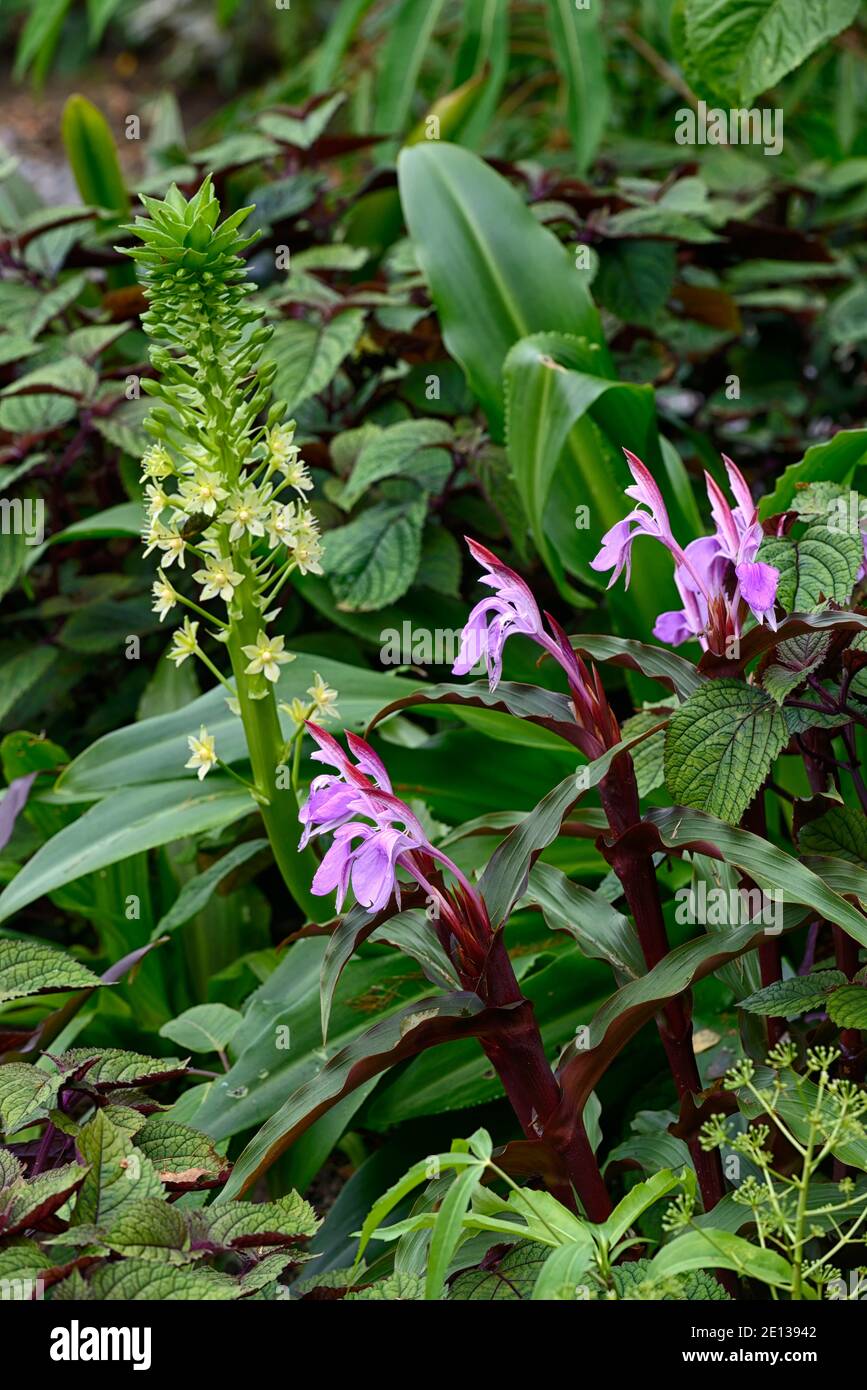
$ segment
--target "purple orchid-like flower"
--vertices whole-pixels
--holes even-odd
[[[624,450],[635,484],[625,492],[639,504],[603,537],[600,551],[590,564],[597,571],[613,570],[609,588],[625,569],[627,587],[631,576],[632,543],[641,535],[650,535],[665,545],[675,559],[675,581],[684,608],[661,613],[653,634],[672,646],[697,638],[702,646],[718,645],[721,637],[740,636],[745,610],[751,611],[758,622],[776,626],[774,612],[779,574],[777,569],[756,559],[764,534],[746,480],[731,460],[722,456],[736,505],[732,508],[716,481],[706,474],[706,487],[716,528],[713,535],[696,539],[682,548],[673,533],[662,495],[647,467],[633,453]]]
[[[435,864],[441,864],[460,884],[462,900],[470,900],[481,920],[488,920],[480,897],[452,861],[430,843],[419,820],[402,800],[394,795],[385,765],[368,743],[350,732],[346,735],[354,764],[334,737],[310,721],[305,725],[319,747],[312,759],[338,769],[335,774],[321,774],[312,780],[309,798],[298,814],[304,829],[298,848],[304,848],[313,838],[330,832],[334,836],[313,879],[312,892],[320,897],[337,891],[337,911],[341,910],[350,886],[358,903],[372,914],[381,911],[394,895],[399,908],[402,893],[397,873],[399,867],[441,903],[443,913],[457,930],[461,929],[455,908],[447,893],[430,881]]]
[[[591,674],[555,618],[547,612],[543,616],[529,587],[524,580],[485,546],[466,536],[467,548],[485,571],[480,580],[495,591],[475,605],[462,632],[461,650],[452,668],[454,675],[467,675],[481,658],[485,660],[490,691],[496,690],[502,676],[503,649],[509,637],[516,634],[527,636],[557,661],[567,676],[577,722],[576,741],[589,758],[593,758],[620,740],[619,726],[609,706],[596,673]]]

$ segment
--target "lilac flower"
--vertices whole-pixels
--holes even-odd
[[[435,860],[448,869],[478,908],[482,900],[450,859],[430,844],[420,823],[406,804],[394,795],[385,765],[368,743],[349,732],[346,739],[355,758],[354,764],[331,735],[309,721],[306,726],[319,747],[312,759],[336,768],[338,773],[320,775],[312,780],[309,798],[298,814],[304,829],[298,848],[304,848],[312,838],[331,832],[334,838],[313,878],[312,893],[322,896],[337,891],[337,911],[341,910],[350,885],[358,903],[374,914],[384,909],[393,893],[400,907],[400,885],[396,872],[400,866],[442,903],[446,917],[454,917],[454,909],[443,892],[428,881]]]
[[[759,621],[775,626],[774,610],[779,574],[775,568],[756,559],[764,534],[746,480],[729,458],[723,457],[735,505],[733,509],[715,481],[706,473],[706,486],[716,529],[713,535],[699,538],[682,549],[673,534],[663,498],[648,469],[636,456],[624,450],[635,485],[625,490],[639,505],[604,535],[599,553],[590,564],[596,571],[613,570],[609,588],[625,569],[629,586],[632,544],[639,535],[650,535],[661,541],[674,556],[676,585],[684,607],[661,614],[654,628],[654,636],[673,646],[696,637],[703,647],[718,645],[722,635],[740,635],[745,607]]]
[[[620,731],[597,677],[592,677],[561,627],[550,613],[541,614],[535,599],[526,582],[486,547],[466,537],[470,552],[486,572],[480,580],[495,590],[494,594],[480,601],[472,610],[462,633],[461,651],[451,670],[457,675],[467,674],[481,657],[485,656],[490,690],[495,690],[502,676],[502,653],[506,640],[516,632],[527,636],[557,661],[567,675],[576,718],[575,742],[591,759],[620,740]]]
[[[502,676],[502,653],[506,640],[514,633],[523,633],[538,642],[560,659],[558,650],[544,629],[542,615],[527,583],[483,545],[466,537],[471,554],[487,572],[480,581],[496,591],[475,604],[463,629],[461,649],[452,670],[457,676],[469,673],[479,660],[484,656],[491,690],[495,689]]]

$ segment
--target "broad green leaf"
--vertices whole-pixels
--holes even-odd
[[[77,94],[70,97],[64,107],[61,129],[68,160],[84,203],[114,215],[113,220],[121,221],[129,212],[129,197],[124,183],[115,142],[107,122],[101,111],[83,96]],[[95,14],[91,9],[91,28],[100,32],[117,0],[100,0]]]
[[[532,1295],[533,1301],[574,1301],[594,1260],[594,1244],[588,1228],[587,1237],[563,1245],[549,1253],[537,1276]]]
[[[155,1058],[117,1048],[78,1047],[64,1052],[58,1060],[63,1069],[76,1071],[82,1069],[87,1087],[112,1090],[118,1087],[136,1087],[147,1084],[152,1084],[178,1075],[183,1072],[185,1064],[175,1057]]]
[[[4,1238],[42,1225],[88,1178],[88,1169],[73,1162],[40,1174],[5,1191],[2,1226]]]
[[[493,1253],[479,1268],[465,1270],[450,1282],[448,1300],[473,1301],[518,1301],[532,1298],[535,1280],[540,1276],[540,1267],[548,1254],[548,1248],[538,1242],[522,1241],[502,1251],[496,1259]]]
[[[164,1200],[161,1196],[143,1196],[124,1205],[106,1225],[107,1233],[104,1243],[108,1248],[125,1257],[157,1260],[163,1263],[182,1263],[187,1259],[190,1246],[190,1233],[182,1211]]]
[[[46,676],[57,661],[58,653],[56,646],[32,646],[17,656],[8,657],[3,664],[3,684],[0,688],[0,719],[4,719],[17,702]]]
[[[785,1288],[790,1285],[792,1274],[791,1266],[782,1256],[773,1251],[761,1248],[747,1240],[725,1231],[708,1229],[687,1232],[666,1246],[651,1260],[648,1272],[652,1278],[661,1279],[684,1272],[713,1268],[729,1269],[742,1276],[756,1279],[773,1287]]]
[[[174,903],[153,929],[152,939],[156,940],[182,926],[203,909],[224,879],[252,857],[269,847],[266,839],[258,838],[239,843],[207,868],[184,883]]]
[[[228,710],[224,688],[217,686],[179,712],[130,724],[97,740],[67,767],[58,784],[59,791],[73,798],[85,798],[142,783],[173,780],[188,757],[187,736],[204,723],[213,736],[221,758],[231,764],[247,757],[242,722]],[[339,691],[343,727],[361,732],[382,704],[418,688],[419,683],[301,652],[292,663],[282,668],[276,691],[278,700],[287,702],[311,685],[317,670],[328,685]],[[294,730],[290,720],[283,720],[284,735],[288,737]],[[196,779],[191,775],[189,785],[195,785]],[[177,784],[188,790],[188,783]]]
[[[0,1068],[0,1129],[6,1137],[44,1117],[54,1104],[62,1079],[61,1075],[47,1073],[30,1064],[8,1062]]]
[[[224,1050],[242,1021],[242,1016],[238,1011],[220,1003],[209,1003],[194,1006],[163,1025],[160,1029],[160,1035],[169,1039],[186,1051],[197,1052],[220,1052]]]
[[[55,948],[38,941],[12,938],[0,941],[0,1003],[33,995],[62,991],[94,988],[100,984],[99,978],[81,963]]]
[[[451,470],[451,454],[440,446],[452,439],[452,429],[446,421],[421,419],[401,421],[378,433],[360,450],[351,474],[339,497],[340,506],[349,511],[371,486],[387,478],[402,477],[417,482],[423,490],[439,491]]]
[[[254,806],[248,791],[227,779],[216,785],[191,779],[179,782],[142,786],[114,792],[64,828],[37,851],[0,895],[0,922],[34,901],[84,876],[143,851],[189,836],[223,827],[251,812]]]
[[[425,1286],[425,1299],[438,1300],[442,1298],[447,1273],[461,1236],[464,1218],[484,1175],[485,1168],[480,1162],[475,1168],[471,1167],[456,1176],[439,1208],[429,1247]]]
[[[638,672],[661,683],[678,695],[684,700],[704,683],[704,678],[692,664],[668,649],[632,640],[600,634],[591,635],[582,633],[570,637],[573,648],[587,657]]]
[[[752,1013],[767,1017],[795,1018],[808,1011],[828,1007],[830,995],[846,983],[846,977],[840,970],[819,970],[804,976],[796,976],[772,983],[738,1002],[738,1007]]]
[[[362,513],[346,525],[328,532],[324,539],[323,568],[331,583],[339,608],[350,611],[375,611],[400,598],[413,583],[421,554],[421,539],[427,504],[423,496],[408,502],[378,504]]]
[[[681,1176],[669,1170],[663,1170],[646,1180],[635,1185],[619,1203],[611,1214],[602,1225],[600,1230],[611,1248],[623,1238],[641,1215],[658,1201],[676,1188],[681,1186],[682,1180]]]
[[[781,705],[786,696],[796,690],[823,661],[828,651],[829,639],[825,634],[808,632],[780,643],[773,651],[770,663],[761,669],[761,686]]]
[[[144,525],[144,510],[139,502],[127,502],[107,509],[92,516],[84,518],[50,537],[49,543],[54,544],[89,539],[101,539],[117,537],[139,537]]]
[[[277,326],[268,348],[268,356],[279,365],[273,384],[274,397],[284,402],[289,413],[295,412],[302,403],[323,390],[330,384],[341,364],[354,347],[364,327],[364,311],[350,308],[325,324],[296,319],[283,320]]]
[[[157,1260],[131,1258],[100,1264],[84,1285],[83,1295],[77,1286],[66,1294],[64,1286],[73,1283],[67,1278],[53,1293],[53,1299],[70,1297],[77,1301],[83,1296],[88,1300],[129,1302],[134,1301],[229,1301],[241,1296],[243,1291],[239,1282],[229,1276],[201,1268],[167,1265]]]
[[[867,429],[840,430],[829,441],[809,447],[801,461],[786,468],[779,479],[773,492],[762,498],[759,504],[759,513],[762,520],[788,509],[794,504],[799,484],[823,481],[848,483],[855,467],[867,456]]]
[[[834,992],[827,1001],[827,1013],[840,1028],[862,1030],[867,1028],[867,988],[861,985],[847,984]]]
[[[423,1280],[417,1275],[396,1272],[364,1288],[351,1290],[344,1296],[344,1301],[419,1301],[425,1297]]]
[[[674,801],[709,812],[736,824],[763,782],[774,761],[789,740],[789,729],[777,703],[762,691],[737,681],[722,679],[705,683],[670,718],[665,738],[665,781]]]
[[[780,574],[777,596],[778,600],[787,611],[811,612],[828,600],[843,604],[849,599],[864,557],[862,537],[816,522],[808,525],[801,539],[767,537],[759,549],[758,559],[777,568]]]
[[[200,1132],[161,1113],[155,1113],[148,1116],[134,1135],[136,1148],[153,1164],[161,1182],[173,1188],[194,1187],[202,1181],[216,1180],[227,1167],[227,1161],[217,1153],[211,1141]]]
[[[512,472],[539,553],[566,598],[573,595],[564,575],[573,575],[596,587],[603,587],[608,580],[590,567],[604,533],[623,519],[629,509],[625,491],[632,481],[622,449],[628,447],[644,460],[659,482],[677,535],[692,539],[694,521],[681,510],[682,481],[668,475],[668,467],[682,473],[682,463],[662,457],[652,388],[610,379],[603,350],[597,344],[559,333],[543,333],[522,339],[507,353],[503,373],[506,396],[508,454]],[[642,582],[628,592],[619,585],[608,598],[624,629],[648,638],[659,613],[675,596],[670,559],[661,546],[646,544],[641,551]]]
[[[553,53],[566,91],[568,119],[577,173],[582,174],[588,168],[604,132],[609,106],[599,9],[593,6],[578,7],[570,0],[547,0],[547,15]]]
[[[602,342],[599,320],[582,273],[576,271],[568,253],[551,233],[539,225],[514,188],[471,152],[445,143],[427,142],[402,151],[398,164],[401,199],[415,250],[438,311],[448,352],[461,366],[486,413],[495,438],[503,439],[504,401],[501,373],[505,357],[513,344],[530,333],[553,330],[581,335],[596,343]],[[600,352],[600,375],[610,372],[604,347]]]
[[[651,324],[666,304],[672,293],[677,263],[675,245],[668,242],[638,239],[628,240],[612,240],[605,246],[600,256],[599,270],[594,280],[594,293],[601,304],[625,323]]]
[[[685,0],[686,35],[692,64],[698,70],[708,94],[724,98],[734,107],[749,105],[829,39],[854,22],[859,8],[858,0],[792,0],[787,6],[775,0]]]
[[[438,1042],[477,1034],[486,1011],[482,1002],[474,994],[457,993],[420,1000],[375,1024],[359,1037],[353,1039],[308,1083],[301,1086],[267,1122],[246,1147],[235,1164],[231,1178],[215,1200],[220,1203],[240,1195],[275,1161],[280,1154],[322,1114],[357,1086],[387,1068]]]
[[[803,825],[798,836],[799,849],[813,854],[834,856],[861,866],[867,865],[867,819],[862,812],[851,807],[842,805],[834,807],[824,815]]]

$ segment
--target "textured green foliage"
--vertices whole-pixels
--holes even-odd
[[[858,0],[794,0],[788,6],[774,0],[682,0],[690,69],[699,73],[703,87],[702,95],[719,96],[733,106],[747,105],[799,65],[824,42],[852,23],[858,13]]]
[[[840,1028],[861,1030],[867,1027],[867,989],[862,985],[845,985],[833,993],[827,1003],[827,1009],[830,1017]]]
[[[820,521],[808,525],[800,540],[766,538],[760,550],[759,559],[779,569],[778,601],[790,612],[813,612],[829,600],[842,604],[850,598],[858,571],[863,561],[863,544],[860,535],[832,528]]]
[[[52,947],[36,941],[16,940],[0,940],[0,1003],[32,995],[67,990],[92,988],[99,984],[97,977],[84,965]]]
[[[793,1019],[808,1011],[828,1007],[830,1012],[830,999],[846,982],[846,976],[839,970],[819,970],[803,976],[796,976],[773,983],[739,1001],[738,1007],[752,1013],[768,1017],[772,1016]]]
[[[789,737],[788,727],[775,702],[757,689],[729,680],[711,681],[694,694],[673,714],[665,735],[665,781],[674,802],[692,806],[737,824]]]
[[[867,864],[867,826],[864,815],[851,806],[835,806],[823,815],[806,823],[799,833],[799,846],[804,851],[817,854],[832,855],[859,865]]]

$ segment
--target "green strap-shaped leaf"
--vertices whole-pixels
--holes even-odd
[[[605,70],[605,57],[599,21],[599,9],[595,7],[577,8],[572,0],[548,0],[547,12],[553,52],[566,92],[568,124],[572,140],[576,171],[583,174],[591,161],[603,134],[608,114],[608,93]]]
[[[694,851],[734,864],[768,895],[776,894],[783,904],[799,904],[812,909],[820,916],[840,926],[857,941],[867,947],[867,919],[816,873],[803,862],[757,835],[729,825],[713,816],[687,807],[650,809],[644,820],[655,827],[664,846],[677,852]],[[837,861],[844,872],[845,886],[842,891],[854,893],[867,900],[867,871]]]

